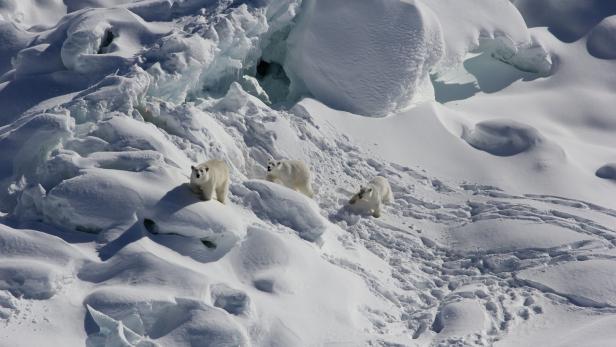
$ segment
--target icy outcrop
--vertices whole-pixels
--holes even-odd
[[[588,35],[587,43],[587,47],[590,54],[598,58],[605,59],[616,59],[616,15],[604,19],[592,29]]]
[[[289,35],[287,57],[284,67],[291,81],[291,94],[307,93],[334,108],[371,116],[382,116],[408,106],[420,87],[426,80],[431,69],[443,55],[443,41],[440,24],[434,13],[419,1],[385,0],[364,0],[351,2],[347,0],[309,0],[304,3],[304,8],[298,22]]]

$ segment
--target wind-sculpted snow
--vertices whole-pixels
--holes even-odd
[[[616,180],[616,163],[609,163],[602,166],[596,170],[595,175],[600,178]]]
[[[323,345],[376,346],[520,346],[613,341],[614,293],[612,262],[616,240],[613,97],[615,60],[600,57],[597,49],[609,47],[609,17],[578,42],[565,44],[545,28],[529,28],[510,1],[363,0],[359,1],[64,0],[28,1],[0,1],[0,345],[14,346],[319,346]],[[205,201],[188,186],[191,165],[218,158],[228,163],[231,183],[227,202]],[[314,199],[264,179],[270,158],[303,160],[311,169]],[[394,197],[377,218],[347,208],[350,197],[377,175],[388,178]]]
[[[542,288],[547,291],[552,291],[560,294],[568,298],[573,302],[581,306],[603,307],[616,305],[616,282],[614,261],[610,260],[599,260],[592,260],[572,262],[563,264],[559,264],[549,267],[541,267],[523,271],[518,274],[517,278],[528,283],[532,286]]]
[[[605,59],[616,59],[616,15],[604,19],[593,28],[588,35],[587,46],[590,54],[598,58]]]
[[[571,1],[547,0],[540,2],[532,0],[514,0],[512,2],[520,11],[529,27],[546,26],[555,37],[565,42],[572,42],[581,38],[605,17],[616,14],[616,4],[610,1],[596,0],[588,0],[583,2]]]
[[[515,122],[499,121],[488,121],[477,124],[473,130],[462,136],[471,146],[497,156],[510,156],[531,150],[538,145],[545,141],[536,129]]]
[[[443,54],[443,40],[440,25],[434,13],[419,1],[380,0],[365,0],[350,2],[346,0],[311,0],[304,4],[305,9],[288,38],[288,54],[284,66],[291,80],[292,93],[307,93],[334,108],[370,116],[382,116],[408,106],[412,100],[428,82],[428,74]]]
[[[256,214],[263,218],[279,223],[297,231],[300,236],[306,240],[313,241],[317,239],[327,228],[327,223],[319,213],[316,205],[310,199],[305,197],[300,193],[277,184],[263,181],[248,181],[243,184],[252,191],[243,195],[244,199],[251,205]]]

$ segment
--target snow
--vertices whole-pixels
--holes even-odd
[[[230,1],[174,0],[0,1],[0,327],[0,344],[10,346],[366,346],[606,346],[614,340],[616,214],[614,88],[613,21],[616,8],[606,1],[446,0],[252,0]],[[225,160],[230,170],[230,190],[227,202],[203,201],[189,187],[190,166],[211,159]],[[304,161],[311,170],[313,198],[264,179],[269,158]],[[384,206],[379,218],[351,211],[347,203],[359,187],[379,175],[389,181],[394,200]]]
[[[605,18],[599,23],[588,33],[587,46],[590,54],[598,58],[605,59],[616,59],[616,38],[616,16],[611,16]]]
[[[609,163],[604,165],[597,169],[596,173],[595,173],[597,177],[603,178],[606,179],[616,179],[616,164],[614,163]]]
[[[305,8],[288,39],[288,52],[284,67],[291,81],[291,93],[307,93],[334,108],[372,116],[382,116],[408,106],[422,84],[426,83],[430,69],[438,62],[442,54],[442,35],[439,23],[434,14],[420,2],[395,0],[382,1],[370,0],[354,1],[352,5],[346,0],[325,1],[315,0],[302,4]],[[395,52],[386,48],[396,45]]]
[[[566,297],[576,304],[581,306],[604,307],[613,307],[616,303],[615,291],[616,283],[614,275],[615,269],[613,261],[597,259],[584,261],[571,262],[564,264],[559,264],[545,268],[538,268],[525,270],[516,275],[517,278],[528,283],[532,286],[541,287],[548,291],[552,291]]]
[[[471,146],[497,156],[510,156],[531,150],[546,140],[539,134],[537,130],[531,127],[511,121],[506,121],[498,120],[496,121],[488,121],[477,123],[474,129],[467,134],[462,136]]]
[[[544,250],[570,244],[582,243],[582,241],[594,240],[594,237],[587,237],[577,232],[551,224],[526,221],[487,219],[468,224],[451,231],[451,248],[458,252],[477,253],[483,254],[488,253],[499,253],[518,252],[526,250]]]
[[[279,185],[270,182],[253,180],[244,182],[244,186],[251,191],[246,194],[237,194],[244,195],[244,199],[250,204],[254,212],[262,218],[276,222],[286,226],[296,231],[300,237],[310,241],[316,240],[327,228],[327,221],[319,214],[318,207],[314,202],[300,193]]]

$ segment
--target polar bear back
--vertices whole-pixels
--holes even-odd
[[[198,167],[205,167],[209,168],[209,181],[215,181],[221,183],[227,181],[229,176],[229,170],[227,164],[221,160],[213,159],[205,162],[199,165]]]
[[[305,184],[306,182],[310,182],[311,177],[310,170],[306,164],[302,161],[298,160],[283,160],[280,167],[276,169],[273,173],[275,177],[285,183],[285,185],[292,186],[299,186]]]
[[[389,203],[392,199],[392,194],[390,185],[387,179],[381,176],[375,176],[368,184],[368,186],[371,187],[376,194],[380,199],[381,202]]]

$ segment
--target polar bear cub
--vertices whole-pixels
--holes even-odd
[[[207,201],[211,200],[214,193],[218,201],[224,204],[227,196],[229,184],[229,170],[227,164],[221,160],[209,160],[196,166],[191,166],[191,171],[190,185],[194,192],[200,194],[203,200]]]
[[[359,207],[367,211],[377,218],[380,217],[382,204],[388,204],[393,202],[393,195],[390,184],[388,183],[387,179],[381,176],[378,176],[373,179],[364,187],[362,186],[359,191],[350,199],[349,204]]]
[[[278,160],[278,161],[270,159],[268,162],[266,180],[273,182],[279,183],[287,187],[298,191],[311,198],[315,195],[314,194],[311,185],[311,175],[310,170],[304,162],[299,160]]]

